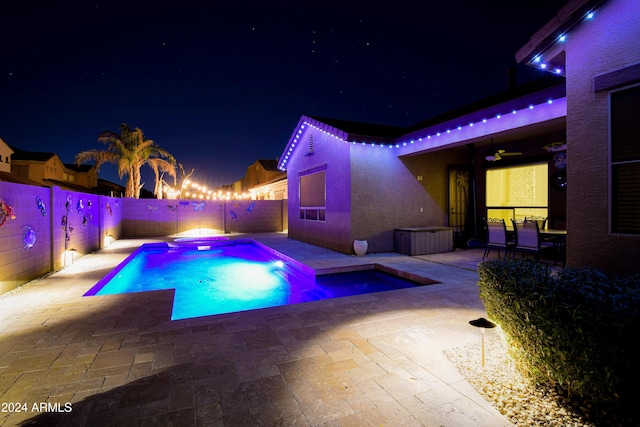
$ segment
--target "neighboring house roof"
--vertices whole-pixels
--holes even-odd
[[[7,147],[12,154],[14,152],[12,148],[7,144],[6,143],[6,142],[1,139],[3,138],[0,138],[0,145],[3,145]]]
[[[116,197],[123,197],[125,193],[125,187],[117,183],[116,183],[102,179],[98,179],[97,186],[97,193],[104,195],[110,195]]]
[[[573,27],[586,19],[591,19],[590,15],[596,7],[607,0],[572,0],[559,10],[555,17],[533,35],[530,39],[515,55],[517,63],[525,63],[546,70],[559,75],[565,75],[565,53],[564,38]]]
[[[111,190],[124,194],[124,187],[118,184],[100,179],[97,187],[91,189],[68,182],[51,179],[44,179],[42,183],[23,178],[16,175],[0,171],[0,181],[42,187],[60,187],[61,189],[85,193],[109,195]]]
[[[14,152],[12,156],[12,160],[35,161],[47,161],[56,155],[55,153],[39,152],[32,152],[20,149],[11,145],[10,147]]]
[[[0,171],[0,181],[27,185],[43,187],[46,186],[41,183],[35,181],[20,177],[16,175],[9,173]]]
[[[78,165],[74,163],[64,163],[65,168],[76,172],[85,173],[89,172],[90,170],[94,168],[94,165],[90,164],[84,164]]]
[[[98,186],[108,187],[109,188],[113,189],[122,190],[124,193],[125,187],[122,185],[114,182],[99,178],[98,181]]]
[[[279,171],[277,167],[277,160],[269,159],[262,159],[256,161],[267,171]]]
[[[74,191],[88,193],[97,193],[95,188],[90,188],[72,183],[68,181],[64,181],[52,179],[43,179],[43,183],[51,187],[55,186],[59,187],[63,189]]]

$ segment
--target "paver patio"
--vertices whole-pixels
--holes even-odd
[[[349,256],[289,239],[283,234],[259,234],[250,236],[318,270],[345,269],[358,265],[380,263],[396,270],[437,280],[439,284],[407,289],[177,321],[170,321],[173,291],[160,291],[135,294],[86,297],[82,295],[145,240],[119,240],[107,249],[81,257],[71,266],[0,298],[0,425],[173,425],[186,426],[227,425],[326,425],[501,426],[512,425],[465,381],[442,351],[480,341],[480,333],[467,321],[487,315],[478,296],[476,265],[483,255],[481,250],[413,257],[391,253]]]

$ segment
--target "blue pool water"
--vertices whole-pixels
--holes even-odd
[[[86,296],[118,294],[166,289],[175,289],[172,320],[189,318],[249,310],[361,294],[413,287],[418,284],[375,270],[317,276],[307,267],[290,258],[252,241],[211,241],[144,244],[84,295]]]

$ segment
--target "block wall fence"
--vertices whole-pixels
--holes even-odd
[[[276,232],[287,230],[287,200],[225,201],[227,202],[115,198],[54,188],[0,182],[0,200],[12,207],[15,218],[7,217],[0,229],[0,294],[10,291],[27,282],[65,267],[81,256],[106,247],[114,240],[125,238],[143,238],[162,237],[180,234],[199,235],[230,233]],[[0,212],[0,223],[6,216]]]

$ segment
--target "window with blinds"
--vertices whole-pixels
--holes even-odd
[[[640,234],[640,85],[610,93],[610,106],[611,194],[611,229],[612,233],[635,234]]]
[[[300,219],[318,221],[325,221],[326,189],[326,178],[325,171],[322,171],[300,176],[299,186],[300,208]]]
[[[547,163],[535,164],[486,170],[486,194],[487,218],[502,218],[509,224],[511,219],[523,219],[527,217],[548,217],[548,192],[549,188],[548,167]]]

